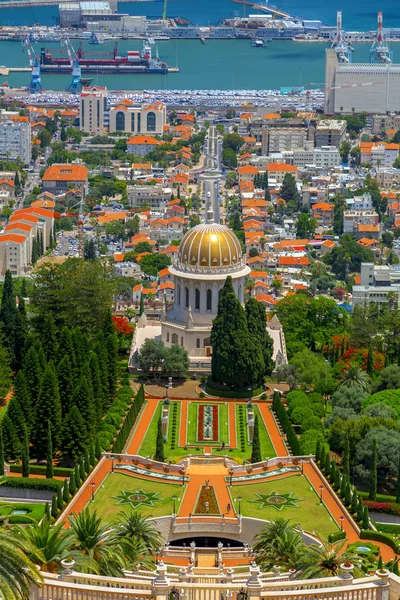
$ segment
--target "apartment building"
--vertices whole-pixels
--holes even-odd
[[[162,103],[157,101],[151,104],[136,104],[130,100],[126,99],[111,108],[109,114],[109,126],[110,132],[122,131],[134,135],[140,134],[145,135],[162,135],[167,119],[166,106]]]
[[[127,152],[136,156],[145,156],[155,150],[158,146],[163,143],[152,136],[146,135],[136,135],[127,140]]]
[[[381,306],[390,304],[394,307],[399,304],[400,296],[400,270],[389,266],[375,265],[372,263],[361,263],[360,285],[353,286],[352,295],[352,306],[359,304],[366,306],[373,302]]]
[[[15,160],[20,159],[26,167],[31,164],[31,124],[27,121],[15,122],[11,120],[0,121],[0,160]]]
[[[339,148],[345,137],[347,125],[346,121],[342,120],[326,119],[322,119],[317,124],[315,132],[315,146],[318,148],[325,146],[334,146]]]
[[[106,114],[108,117],[107,108],[107,87],[89,87],[82,90],[80,97],[80,110],[79,114],[80,122],[80,129],[85,132],[91,134],[102,134],[107,124]]]
[[[290,165],[282,163],[271,163],[266,166],[268,172],[268,176],[275,180],[277,184],[282,184],[284,179],[285,175],[289,173],[297,180],[298,178],[298,166]]]
[[[88,168],[80,164],[73,164],[55,163],[47,168],[42,178],[42,188],[43,192],[49,192],[55,195],[65,194],[72,184],[74,190],[78,190],[85,198],[88,190]]]
[[[398,157],[399,155],[399,144],[379,142],[380,143],[368,142],[360,142],[361,158],[361,164],[366,163],[370,164],[375,168],[382,166],[384,168],[390,168]]]
[[[375,210],[345,210],[343,214],[343,233],[349,233],[355,236],[359,231],[359,226],[362,225],[374,226],[379,227],[379,217]]]
[[[324,170],[334,169],[336,167],[340,165],[341,161],[339,150],[334,146],[323,146],[319,148],[301,147],[295,148],[292,153],[293,158],[292,159],[294,165],[298,167],[304,167],[310,165],[312,165],[319,169]]]
[[[28,236],[14,233],[0,234],[0,274],[4,275],[7,270],[10,270],[13,275],[20,275],[27,271],[26,269],[31,260],[31,257],[29,249],[30,248]]]
[[[376,135],[380,135],[383,131],[394,130],[400,130],[400,114],[396,113],[391,113],[387,114],[377,114],[373,116],[373,123],[372,132]]]
[[[387,189],[394,187],[400,187],[400,169],[396,169],[392,167],[388,168],[378,167],[375,175],[377,182],[380,188]]]
[[[159,208],[165,206],[171,195],[171,188],[165,188],[160,185],[139,186],[135,185],[127,187],[127,198],[130,206],[135,208],[140,207],[149,206],[153,208]]]

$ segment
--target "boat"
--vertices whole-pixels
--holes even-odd
[[[88,41],[89,44],[97,45],[101,45],[105,43],[105,41],[103,37],[96,33],[92,32],[90,37]]]
[[[156,41],[159,41],[170,40],[170,37],[166,34],[164,34],[160,33],[162,34],[158,34],[154,36],[153,35],[153,39]]]
[[[76,55],[82,73],[117,74],[164,74],[168,73],[168,64],[160,59],[156,49],[156,57],[152,56],[151,44],[145,40],[142,51],[129,51],[125,54],[121,55],[118,54],[118,43],[116,41],[113,52],[103,52],[99,51],[87,53],[83,51],[81,42]],[[71,73],[71,68],[69,56],[55,57],[54,53],[50,52],[44,48],[41,48],[40,57],[40,65],[42,73],[62,74]],[[85,56],[88,54],[92,56]]]
[[[257,38],[253,38],[251,45],[254,47],[261,48],[265,47],[264,46],[264,43],[262,39]]]

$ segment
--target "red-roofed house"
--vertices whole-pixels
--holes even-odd
[[[127,152],[134,155],[139,156],[145,156],[155,150],[162,142],[151,136],[147,135],[136,135],[127,141]]]
[[[25,234],[9,233],[0,234],[0,274],[4,275],[7,270],[10,270],[13,275],[19,275],[24,273],[31,261],[30,244],[29,236]]]
[[[268,174],[271,178],[275,179],[278,184],[280,184],[283,182],[285,175],[289,173],[291,175],[297,180],[298,178],[298,167],[282,163],[268,163],[266,167]]]

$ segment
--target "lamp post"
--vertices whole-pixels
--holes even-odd
[[[185,474],[186,470],[185,467],[182,467],[182,471],[181,469],[182,475],[182,485],[185,485]]]
[[[319,486],[320,494],[320,503],[321,505],[323,501],[322,494],[324,487],[325,486],[321,485]]]
[[[343,525],[344,517],[342,516],[339,517],[340,522],[340,526],[342,532],[343,530]]]
[[[252,396],[251,391],[252,393],[252,386],[250,386],[246,389],[248,389],[249,395],[249,401],[251,401]]]
[[[230,481],[230,486],[232,486],[232,478],[234,473],[234,469],[232,468],[229,469]]]
[[[300,460],[301,466],[301,473],[303,476],[304,472],[304,460],[302,459]]]
[[[110,457],[112,461],[112,473],[114,473],[114,464],[115,456],[113,455]]]
[[[238,514],[241,515],[241,504],[242,498],[243,497],[239,496],[235,499],[238,501]]]
[[[94,489],[96,484],[93,482],[90,484],[91,488],[91,500],[93,503],[94,499]]]

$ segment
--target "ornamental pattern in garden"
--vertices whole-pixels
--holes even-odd
[[[197,438],[199,442],[210,441],[218,441],[219,435],[218,412],[218,405],[206,405],[200,404],[198,412],[198,433]]]

